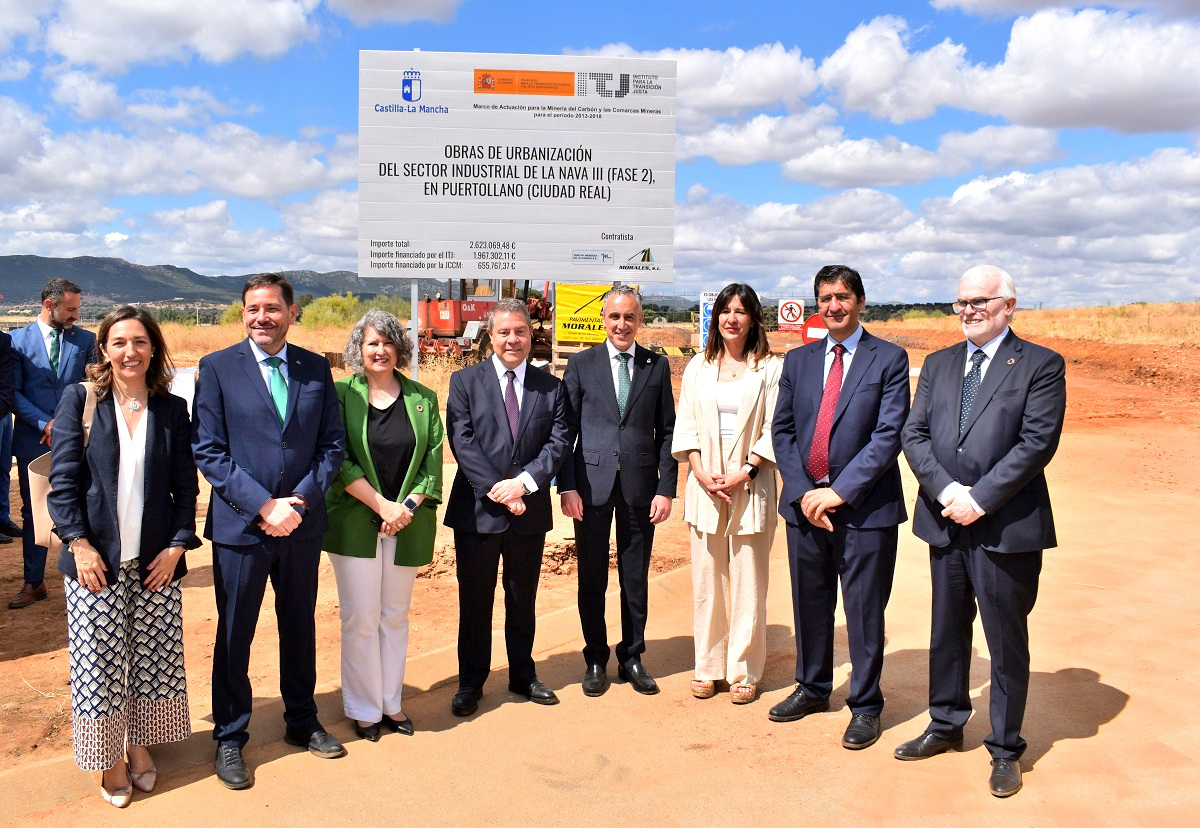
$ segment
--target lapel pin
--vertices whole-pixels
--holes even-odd
[[[418,412],[423,412],[423,405],[419,404],[418,404],[415,409]]]
[[[1014,358],[1010,358],[1007,363],[1010,367],[1011,366],[1015,364],[1015,360]]]

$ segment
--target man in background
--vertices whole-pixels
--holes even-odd
[[[12,415],[14,404],[13,375],[13,359],[10,336],[5,332],[0,331],[0,544],[10,544],[19,531],[10,519],[10,478],[12,462],[11,448],[13,427]]]
[[[33,323],[12,333],[14,408],[16,416],[11,447],[17,459],[21,506],[24,571],[23,586],[9,603],[9,609],[22,609],[48,597],[44,580],[47,548],[36,544],[29,490],[28,467],[30,462],[51,449],[55,409],[65,387],[83,380],[87,364],[95,360],[95,334],[75,326],[79,319],[82,300],[82,288],[67,279],[58,278],[48,281],[41,291],[41,312]]]

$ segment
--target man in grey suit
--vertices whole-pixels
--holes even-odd
[[[962,275],[954,308],[960,316],[967,341],[930,355],[923,364],[911,413],[902,433],[903,449],[920,486],[914,517],[914,533],[931,546],[932,614],[930,649],[930,723],[923,735],[896,748],[897,759],[920,760],[962,745],[963,729],[972,712],[969,685],[972,627],[977,605],[991,658],[990,734],[983,741],[991,756],[990,792],[999,798],[1014,795],[1022,786],[1020,759],[1026,747],[1021,731],[1029,683],[1028,617],[1037,595],[1043,550],[1057,545],[1044,469],[1058,448],[1065,412],[1065,362],[1058,353],[1018,338],[1009,327],[1018,300],[1011,276],[995,266],[977,266]]]
[[[584,637],[586,670],[582,689],[587,696],[600,696],[608,686],[606,667],[610,652],[604,615],[609,563],[609,537],[615,513],[618,575],[621,591],[622,638],[616,647],[618,677],[643,694],[656,694],[659,688],[640,661],[645,649],[649,565],[655,525],[669,518],[677,488],[678,462],[670,455],[675,413],[668,361],[634,342],[643,319],[640,295],[631,287],[619,286],[607,293],[602,311],[607,341],[571,357],[564,375],[573,434],[579,435],[573,451],[558,474],[562,513],[574,519],[579,574],[578,603]]]
[[[82,299],[82,288],[66,279],[57,278],[49,281],[41,291],[41,312],[33,323],[12,333],[14,403],[16,416],[12,444],[13,452],[17,458],[19,484],[22,501],[24,580],[22,588],[9,602],[9,609],[21,609],[47,597],[44,576],[47,548],[36,545],[29,491],[28,467],[30,462],[51,449],[55,409],[65,387],[83,380],[86,366],[95,359],[95,334],[77,327]]]

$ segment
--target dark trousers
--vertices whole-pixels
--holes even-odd
[[[35,529],[32,517],[28,471],[28,467],[33,458],[18,457],[17,462],[19,489],[22,503],[21,505],[24,582],[36,585],[43,582],[48,548],[35,544]]]
[[[505,606],[505,634],[510,683],[526,685],[537,678],[532,653],[536,623],[536,597],[545,538],[545,533],[521,534],[514,532],[480,534],[455,530],[456,568],[460,600],[458,649],[459,669],[459,687],[481,689],[490,673],[493,608],[499,562],[503,560],[503,583]]]
[[[219,742],[246,745],[253,697],[248,671],[251,647],[268,577],[274,591],[279,640],[280,691],[284,704],[284,719],[287,725],[306,731],[317,726],[315,646],[315,612],[320,554],[320,538],[269,538],[261,545],[234,547],[213,543],[213,569],[218,617],[212,679],[214,738]]]
[[[14,423],[12,413],[0,417],[0,519],[11,520],[10,484],[12,464],[12,444]]]
[[[583,520],[575,522],[578,569],[578,604],[585,645],[583,653],[587,665],[606,666],[610,654],[605,617],[605,594],[607,590],[609,570],[609,539],[615,514],[618,576],[620,591],[622,637],[616,648],[617,662],[622,665],[638,660],[645,651],[645,632],[648,610],[648,577],[654,529],[649,517],[650,505],[632,506],[622,497],[619,472],[607,502],[600,506],[583,506]]]
[[[1042,560],[1042,551],[1007,554],[972,547],[970,527],[964,528],[950,547],[931,547],[932,613],[930,648],[930,731],[945,738],[958,739],[972,712],[969,677],[972,648],[972,628],[977,604],[991,660],[990,719],[992,731],[983,741],[993,758],[1019,759],[1027,747],[1020,734],[1029,686],[1029,655],[1027,618],[1036,601]]]
[[[875,529],[855,529],[836,524],[832,533],[806,522],[802,525],[786,523],[797,648],[795,679],[808,697],[826,700],[832,692],[833,670],[834,618],[840,576],[851,663],[850,691],[846,702],[851,711],[879,717],[885,701],[880,685],[885,642],[885,610],[890,597],[896,560],[898,526]]]

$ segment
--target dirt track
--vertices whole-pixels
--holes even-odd
[[[227,792],[212,778],[208,675],[214,620],[210,567],[204,549],[193,554],[184,596],[194,735],[188,742],[158,749],[162,788],[119,815],[96,797],[93,778],[76,771],[70,759],[61,581],[51,577],[51,599],[19,613],[0,610],[0,814],[23,823],[211,823],[213,807],[240,824],[312,824],[320,812],[335,824],[417,818],[450,824],[648,820],[652,823],[922,821],[937,817],[1037,824],[1190,824],[1200,800],[1200,765],[1188,748],[1198,727],[1179,713],[1179,702],[1200,680],[1200,585],[1194,517],[1200,470],[1195,349],[1175,349],[1144,365],[1140,354],[1097,355],[1095,346],[1053,342],[1069,358],[1069,411],[1062,447],[1049,472],[1061,547],[1047,554],[1039,602],[1031,620],[1034,674],[1026,728],[1025,791],[1003,803],[987,795],[986,720],[978,716],[968,725],[966,751],[918,763],[896,763],[890,749],[924,728],[929,600],[926,552],[903,526],[883,679],[888,700],[881,743],[858,754],[840,748],[848,667],[843,629],[839,628],[833,710],[791,725],[771,724],[765,710],[791,690],[793,646],[782,533],[773,555],[768,664],[759,702],[737,709],[723,696],[703,703],[690,699],[690,575],[686,567],[657,577],[652,592],[647,666],[661,680],[663,694],[646,699],[618,683],[601,700],[582,697],[579,632],[569,562],[544,577],[539,600],[539,673],[564,700],[554,709],[524,704],[506,692],[503,668],[490,679],[480,714],[465,721],[450,716],[457,600],[452,576],[421,578],[416,596],[406,709],[418,726],[417,737],[386,736],[378,745],[356,742],[339,709],[336,595],[327,563],[320,601],[319,701],[324,722],[350,745],[347,759],[323,763],[282,744],[272,614],[265,612],[253,661],[257,706],[247,758],[257,770],[256,786],[246,793]],[[678,517],[656,544],[664,570],[687,555]],[[0,546],[0,594],[10,595],[19,584],[19,550]],[[988,694],[986,649],[979,631],[972,688],[984,710]],[[942,342],[904,342],[915,357]]]

